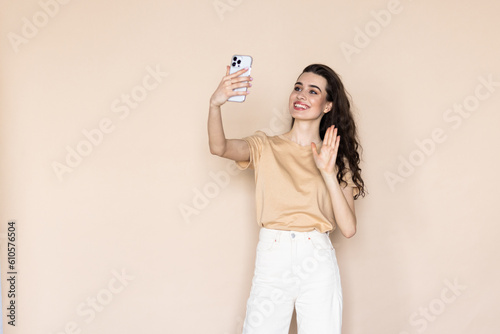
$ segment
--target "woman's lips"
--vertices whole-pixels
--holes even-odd
[[[299,110],[297,111],[305,110],[309,108],[309,106],[306,106],[308,105],[301,103],[296,103],[298,102],[294,103],[293,108],[294,106],[294,110]]]

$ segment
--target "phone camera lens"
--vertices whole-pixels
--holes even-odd
[[[237,63],[240,64],[241,62],[241,60],[238,60]]]
[[[233,62],[232,65],[233,67],[236,66],[236,62]]]
[[[235,57],[234,56],[233,61],[236,61],[237,59],[237,57]]]

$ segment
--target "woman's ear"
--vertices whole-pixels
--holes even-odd
[[[333,106],[333,102],[328,102],[325,107],[325,111],[324,112],[325,114],[329,112],[329,110],[330,112]]]

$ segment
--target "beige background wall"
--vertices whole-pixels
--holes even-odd
[[[369,195],[355,202],[359,228],[354,238],[345,240],[337,230],[331,238],[337,250],[344,293],[344,334],[493,333],[498,331],[499,268],[498,159],[500,88],[499,2],[463,0],[271,1],[228,0],[168,1],[25,0],[0,2],[0,109],[0,197],[3,323],[6,333],[187,333],[240,334],[253,273],[258,230],[255,214],[253,171],[235,171],[232,162],[209,154],[207,136],[208,99],[220,80],[233,52],[254,56],[252,93],[244,104],[226,104],[222,110],[227,138],[241,138],[263,128],[270,134],[286,132],[290,123],[286,105],[295,79],[308,63],[323,62],[338,71],[352,97],[363,151],[361,168]],[[15,329],[6,323],[7,221],[17,221],[17,321]]]

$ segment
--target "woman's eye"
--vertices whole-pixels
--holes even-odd
[[[296,91],[299,91],[300,89],[300,87],[294,87],[295,92]]]
[[[315,91],[311,90],[310,93],[315,94],[317,94]]]

